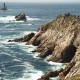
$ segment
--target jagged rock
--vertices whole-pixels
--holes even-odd
[[[40,44],[40,40],[34,40],[32,44],[32,45],[37,46]]]
[[[10,42],[14,42],[12,41],[17,42],[26,42],[30,40],[35,34],[34,33],[30,33],[30,34],[24,36],[24,37],[12,40],[7,41]]]
[[[63,80],[63,77],[64,77],[65,80],[65,77],[69,72],[71,69],[75,65],[75,62],[72,62],[66,66],[65,69],[59,75],[60,76],[60,80]],[[64,76],[62,77],[62,76]]]
[[[80,80],[80,73],[76,75],[68,78],[64,80]]]
[[[68,45],[66,47],[63,48],[62,52],[61,49],[58,49],[59,48],[59,46],[57,48],[56,52],[55,51],[51,58],[48,59],[48,61],[54,61],[54,62],[62,62],[62,63],[66,63],[71,61],[74,56],[76,51],[76,47],[74,45],[70,45],[68,46]],[[58,54],[58,51],[59,51],[59,53],[61,53],[61,54]],[[61,51],[61,52],[60,51]],[[57,56],[56,56],[57,55]]]
[[[38,32],[37,32],[31,40],[26,43],[26,45],[33,44],[31,45],[38,46],[40,44],[40,40],[37,38],[42,34]]]
[[[47,56],[52,54],[52,51],[48,50],[49,51],[46,51],[38,55],[37,57],[45,58]]]
[[[74,63],[70,69],[69,72],[67,69],[66,71],[64,70],[60,75],[63,75],[63,77],[64,75],[65,80],[79,80],[80,78],[80,45],[77,49],[77,50],[74,57],[73,58],[69,64],[70,66],[73,62]],[[64,73],[65,75],[65,71],[66,72],[67,72],[65,77]],[[61,80],[62,80],[62,77],[60,76]],[[68,66],[67,64],[67,66],[66,69]],[[75,79],[76,78],[78,79]]]
[[[45,74],[40,78],[37,80],[49,80],[49,78],[58,76],[61,71],[62,73],[63,69],[59,69],[61,70],[58,70],[51,72]]]
[[[26,42],[30,40],[35,34],[36,33],[31,33],[29,34],[24,36],[22,42]]]
[[[75,76],[80,74],[80,20],[79,16],[73,15],[72,16],[69,12],[68,14],[60,15],[54,20],[52,20],[52,21],[45,24],[40,27],[32,38],[26,43],[27,45],[32,44],[35,46],[37,46],[37,48],[32,52],[39,52],[41,53],[37,56],[43,58],[48,56],[50,53],[51,57],[47,60],[49,61],[52,61],[66,63],[70,63],[63,69],[64,70],[60,72],[56,75],[58,76],[58,75],[60,76],[60,80],[69,80],[67,79],[71,80],[73,77],[77,77]],[[49,77],[45,76],[42,77],[38,80],[49,80],[50,75],[47,76]],[[21,42],[23,39],[24,38],[20,38]]]
[[[50,22],[44,25],[42,25],[41,29],[40,27],[38,31],[41,31],[42,29],[43,33],[40,37],[41,37],[41,42],[39,46],[37,47],[36,51],[43,52],[47,50],[45,49],[50,50],[51,47],[52,49],[52,54],[51,58],[50,58],[47,60],[58,62],[70,62],[68,66],[67,64],[67,67],[60,73],[61,77],[60,75],[60,80],[69,80],[67,79],[71,80],[72,78],[80,73],[79,64],[80,66],[80,57],[79,52],[80,54],[80,48],[77,46],[80,46],[80,41],[79,43],[80,37],[80,21],[79,17],[75,16],[76,15],[64,14],[66,15],[61,15],[57,17],[57,19]],[[80,76],[80,75],[77,77],[78,79]],[[52,46],[49,48],[47,47]],[[52,45],[53,43],[53,47]],[[43,80],[45,80],[44,78]],[[42,53],[41,54],[42,56]]]
[[[26,17],[24,13],[20,14],[19,14],[15,16],[16,21],[20,21],[21,20],[26,21]]]

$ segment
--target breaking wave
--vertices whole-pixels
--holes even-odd
[[[15,23],[13,22],[17,23],[21,23],[25,21],[16,21],[15,16],[1,16],[0,19],[0,23]],[[27,20],[27,21],[31,21],[40,20],[39,18],[32,18],[28,16],[26,16]],[[29,25],[31,25],[30,23]]]

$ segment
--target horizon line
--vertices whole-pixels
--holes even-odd
[[[24,3],[27,4],[25,3],[33,4],[37,4],[35,3],[42,4],[80,4],[80,2],[17,2],[5,1],[0,1],[0,3]]]

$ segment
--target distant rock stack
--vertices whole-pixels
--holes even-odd
[[[4,2],[2,9],[1,7],[0,10],[5,10],[3,11],[7,10],[7,7]]]

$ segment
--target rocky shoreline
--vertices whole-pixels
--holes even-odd
[[[30,45],[31,44],[35,46],[37,46],[37,48],[33,51],[31,52],[39,52],[40,54],[39,53],[38,57],[45,58],[50,55],[52,56],[48,58],[50,59],[47,59],[47,61],[50,61],[64,63],[68,63],[68,64],[64,69],[62,68],[59,70],[53,71],[45,74],[39,79],[37,80],[48,80],[51,78],[49,77],[54,77],[59,76],[59,80],[80,80],[80,17],[75,15],[72,15],[68,13],[68,14],[59,15],[56,19],[51,21],[47,23],[42,25],[36,32],[37,33],[31,33],[21,38],[12,40],[9,40],[9,42],[15,41],[16,42],[26,42],[26,45]]]

